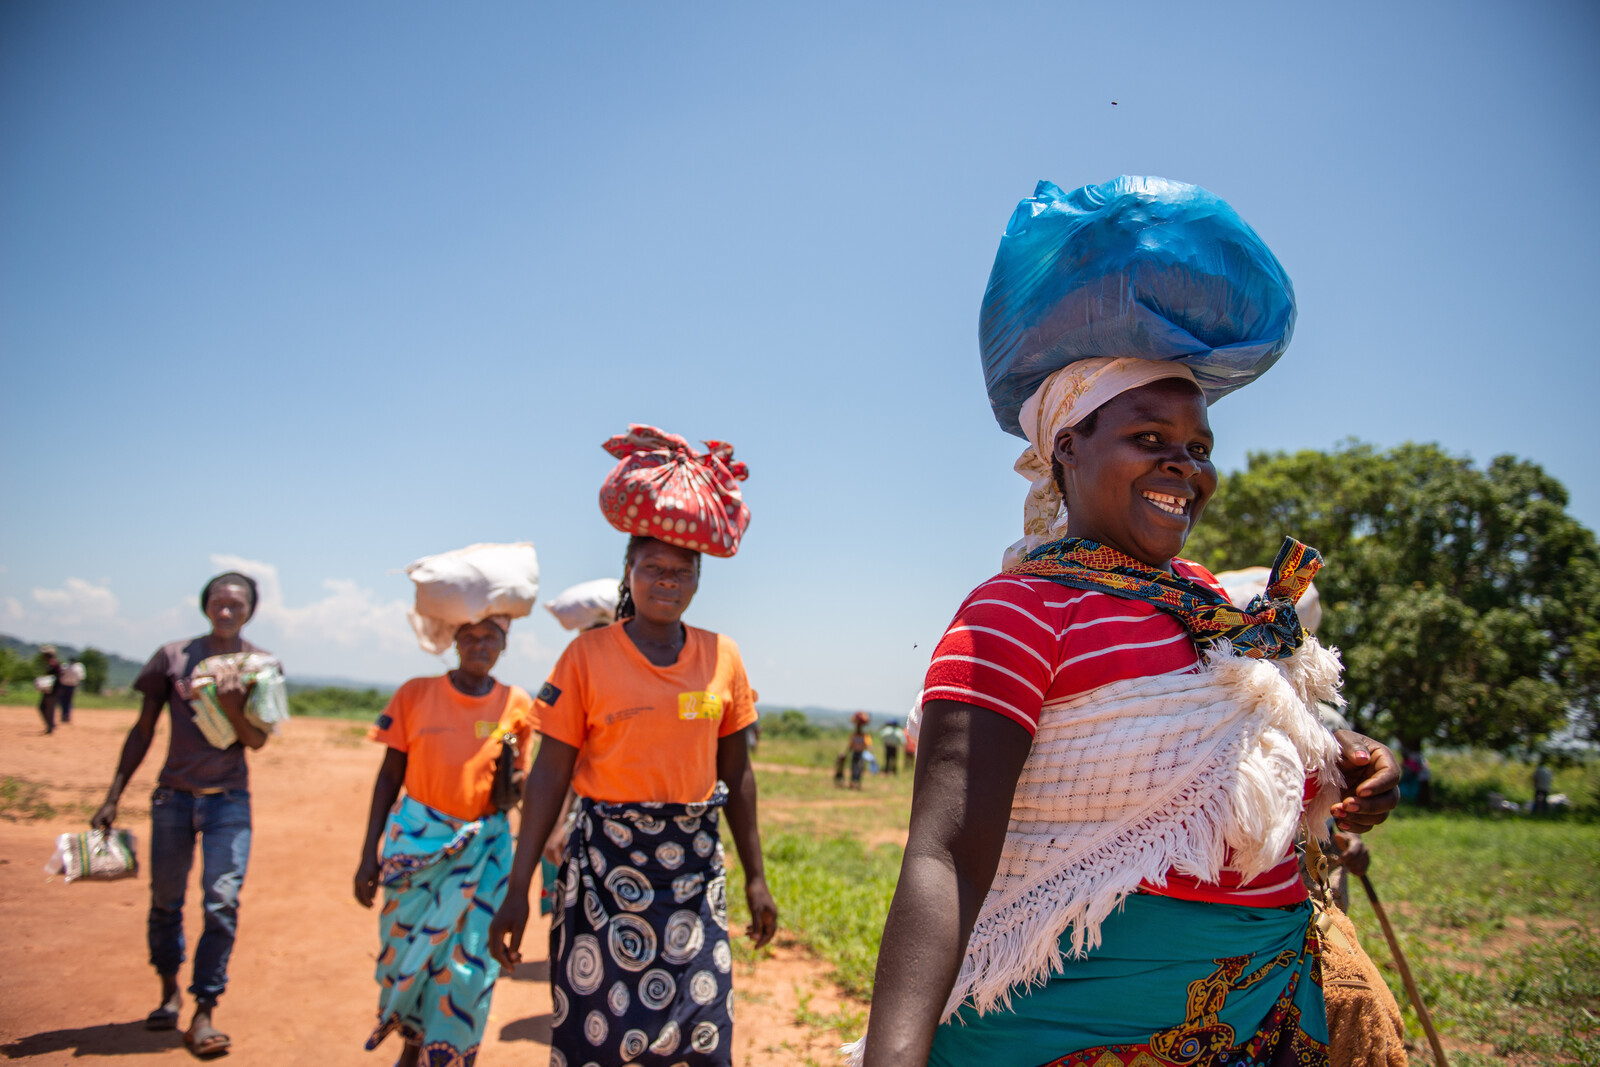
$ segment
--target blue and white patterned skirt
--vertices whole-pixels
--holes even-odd
[[[697,803],[609,803],[580,798],[580,814],[568,839],[551,933],[552,1067],[621,1067],[637,1063],[641,1067],[729,1067],[732,1062],[732,959],[727,930],[726,875],[719,835],[720,810],[728,795],[720,782],[712,799]]]

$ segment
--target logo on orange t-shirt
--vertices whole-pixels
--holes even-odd
[[[716,693],[704,691],[678,693],[679,714],[680,720],[689,720],[704,719],[718,721],[722,715],[722,700]]]

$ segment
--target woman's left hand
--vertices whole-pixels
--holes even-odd
[[[1385,746],[1363,735],[1347,730],[1339,730],[1334,735],[1341,749],[1338,765],[1346,781],[1341,800],[1332,806],[1332,814],[1342,829],[1359,833],[1372,829],[1386,819],[1399,802],[1400,767],[1392,752]]]
[[[777,926],[777,909],[764,878],[752,878],[746,880],[746,896],[751,919],[745,933],[754,940],[754,948],[759,949],[771,941],[775,934]]]

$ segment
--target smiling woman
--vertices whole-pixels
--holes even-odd
[[[1212,1067],[1289,1062],[1312,1067],[1329,1059],[1317,942],[1293,847],[1302,818],[1320,829],[1331,812],[1348,827],[1370,827],[1393,806],[1397,771],[1388,751],[1352,734],[1337,739],[1318,724],[1315,700],[1337,700],[1339,662],[1300,627],[1294,605],[1320,564],[1316,552],[1289,541],[1261,601],[1237,610],[1207,570],[1177,556],[1217,487],[1207,402],[1250,381],[1283,353],[1294,318],[1292,292],[1278,262],[1227,205],[1203,190],[1159,179],[1127,178],[1065,194],[1047,182],[1013,214],[986,295],[981,325],[992,406],[1001,425],[1029,441],[1014,469],[1030,479],[1022,539],[1006,553],[1004,570],[967,597],[934,653],[911,728],[921,736],[905,863],[881,941],[869,1035],[851,1049],[854,1063],[1080,1067],[1150,1062]]]

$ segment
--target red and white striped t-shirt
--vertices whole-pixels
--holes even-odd
[[[1197,649],[1178,619],[1152,605],[1103,592],[1072,589],[1041,578],[1000,574],[979,586],[961,606],[934,653],[925,681],[923,701],[950,700],[990,710],[1018,722],[1032,735],[1037,729],[1042,708],[1121,680],[1196,671],[1201,663]],[[1245,885],[1234,871],[1223,869],[1217,883],[1202,883],[1175,870],[1168,872],[1165,886],[1143,885],[1143,891],[1184,899],[1257,906],[1281,906],[1307,899],[1292,848],[1282,863]],[[1214,576],[1197,564],[1175,558],[1172,565],[1176,574],[1224,592]]]

